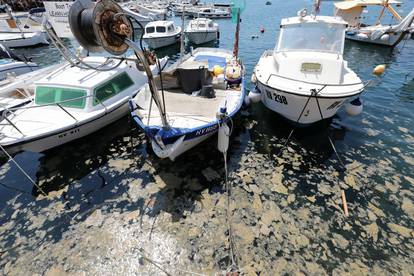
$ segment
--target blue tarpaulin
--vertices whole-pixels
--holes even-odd
[[[208,61],[209,70],[212,70],[215,65],[218,65],[222,67],[223,68],[225,68],[226,64],[226,58],[224,57],[208,55],[198,55],[195,57],[195,61]]]

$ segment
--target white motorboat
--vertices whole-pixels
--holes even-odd
[[[190,17],[199,18],[212,18],[216,19],[225,18],[231,18],[232,16],[230,10],[225,8],[204,7],[200,8],[195,8],[187,12],[186,10],[186,12]]]
[[[181,37],[181,27],[175,25],[173,21],[155,21],[147,24],[145,28],[145,33],[143,37],[144,41],[147,43],[150,48],[155,49],[161,48],[167,46],[178,43]]]
[[[257,81],[258,93],[250,92],[249,98],[259,97],[265,106],[271,110],[278,113],[289,120],[299,125],[308,125],[334,116],[346,101],[357,97],[363,90],[364,86],[359,77],[348,67],[348,63],[343,58],[346,22],[339,17],[317,16],[307,16],[303,14],[301,16],[282,19],[278,43],[273,51],[266,51],[261,57],[254,71],[253,80]]]
[[[349,0],[335,3],[335,16],[340,16],[349,24],[346,33],[346,38],[350,40],[393,47],[397,45],[403,40],[409,38],[410,27],[414,20],[414,9],[403,19],[392,6],[392,4],[401,4],[401,2],[394,0]],[[377,19],[375,24],[367,26],[360,21],[361,15],[368,6],[372,6],[381,7],[381,11]],[[395,18],[398,22],[393,25],[390,24],[382,25],[381,20],[384,16],[385,10],[389,11],[393,18]]]
[[[99,71],[67,65],[59,70],[53,72],[35,83],[35,92],[34,101],[22,107],[8,110],[3,113],[3,119],[0,124],[0,144],[12,153],[25,150],[39,152],[64,144],[92,133],[126,115],[128,111],[128,99],[136,94],[147,82],[145,73],[138,70],[134,61],[125,60],[117,67],[119,60],[109,59],[102,57],[87,57],[82,60],[90,65],[108,71]],[[157,71],[156,66],[152,66],[152,70]],[[160,63],[165,64],[165,59]]]
[[[190,21],[185,31],[185,34],[190,42],[198,45],[212,41],[213,41],[219,38],[219,27],[217,23],[215,23],[210,19],[203,18],[199,18]]]
[[[185,56],[162,73],[162,88],[158,85],[158,92],[162,94],[163,108],[157,106],[153,101],[151,91],[147,86],[139,92],[134,99],[130,101],[131,115],[140,128],[144,131],[151,142],[152,149],[159,158],[168,158],[172,160],[217,133],[220,124],[225,123],[237,114],[243,104],[245,91],[244,82],[244,68],[234,56],[231,51],[213,48],[197,48],[194,52]],[[216,71],[218,67],[223,69],[225,73],[212,76],[211,71]]]

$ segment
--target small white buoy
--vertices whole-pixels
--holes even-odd
[[[251,103],[249,96],[248,95],[244,97],[244,103],[245,107],[249,107]]]
[[[379,38],[383,41],[388,41],[390,38],[389,34],[385,34],[383,35]]]
[[[363,33],[358,33],[356,36],[361,39],[365,39],[364,40],[369,38],[367,34]]]
[[[345,109],[348,115],[352,116],[356,116],[360,114],[362,114],[361,113],[363,109],[363,105],[359,98],[357,98],[346,104]]]
[[[250,101],[250,102],[255,103],[256,103],[260,102],[261,98],[261,92],[256,89],[251,91],[250,91],[248,95],[248,97]]]
[[[229,145],[230,129],[226,123],[222,123],[219,128],[218,133],[218,150],[223,153],[226,153],[228,149]]]

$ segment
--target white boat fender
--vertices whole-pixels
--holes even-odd
[[[369,37],[367,34],[363,33],[360,33],[356,34],[357,37],[361,39],[368,39]]]
[[[348,115],[352,116],[356,116],[360,114],[362,114],[361,113],[363,109],[363,105],[360,99],[361,98],[357,98],[346,104],[345,108]]]
[[[257,83],[257,78],[255,73],[253,73],[251,77],[251,82],[255,84]]]
[[[227,124],[223,121],[227,116],[227,109],[225,106],[220,108],[220,111],[217,115],[218,119],[222,121],[219,125],[218,134],[218,150],[223,153],[226,153],[228,149],[229,145],[230,129]]]
[[[390,39],[390,35],[389,34],[385,34],[383,35],[379,38],[383,41],[388,41]]]
[[[253,103],[257,103],[260,102],[261,98],[261,94],[259,90],[257,89],[253,89],[255,90],[251,90],[248,95],[249,100]]]
[[[228,123],[223,123],[221,124],[220,124],[218,132],[218,150],[223,153],[226,153],[228,149],[229,145],[230,129],[227,124]]]

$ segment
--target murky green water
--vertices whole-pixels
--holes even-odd
[[[229,154],[229,167],[232,190],[231,208],[238,266],[247,275],[305,274],[310,275],[332,274],[411,275],[414,271],[414,134],[413,130],[414,86],[414,39],[393,50],[349,42],[346,46],[345,58],[364,81],[373,78],[371,71],[375,65],[385,63],[389,68],[378,85],[367,88],[362,97],[365,106],[363,115],[349,118],[342,110],[327,129],[322,125],[296,131],[288,147],[282,151],[282,146],[292,127],[288,123],[259,104],[243,112],[237,117]],[[161,275],[165,272],[175,275],[187,275],[191,272],[210,275],[227,269],[230,263],[223,159],[216,149],[216,140],[212,139],[183,155],[174,162],[159,160],[149,153],[144,135],[126,118],[88,137],[42,154],[23,152],[14,158],[47,193],[47,198],[20,173],[12,163],[3,158],[0,176],[0,267],[3,274],[18,275],[65,273],[73,275]],[[250,75],[262,52],[274,46],[281,18],[292,15],[310,1],[276,1],[270,6],[265,6],[263,1],[251,1],[243,15],[240,52]],[[52,46],[19,51],[42,65],[58,62],[60,58]],[[220,47],[232,49],[234,24],[222,19]],[[342,209],[340,188],[345,188],[350,216],[345,218]],[[331,137],[346,167],[343,171],[330,145],[327,134]],[[325,2],[322,14],[329,14],[332,10],[332,2]],[[173,56],[178,49],[157,53]],[[409,2],[402,13],[407,14],[414,4]],[[266,30],[264,34],[258,34],[262,25]],[[253,41],[251,35],[260,35]]]

